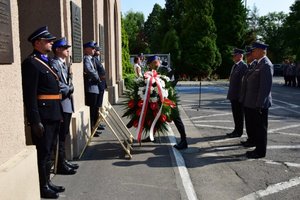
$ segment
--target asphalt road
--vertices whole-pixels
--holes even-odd
[[[272,90],[273,102],[274,103],[269,112],[269,121],[267,155],[264,159],[246,159],[245,152],[251,148],[245,148],[240,145],[240,141],[246,139],[245,129],[242,138],[236,138],[230,139],[226,137],[226,133],[231,132],[234,126],[230,107],[230,103],[226,98],[228,86],[228,82],[216,82],[202,83],[201,88],[196,85],[192,86],[182,83],[177,88],[180,98],[183,110],[181,112],[188,133],[189,148],[182,153],[198,199],[212,200],[219,199],[270,199],[274,200],[291,199],[300,199],[300,125],[299,121],[300,117],[300,88],[293,88],[281,86],[279,78],[275,78]]]
[[[71,176],[57,175],[51,180],[56,184],[66,186],[66,191],[60,194],[60,199],[65,200],[142,200],[219,200],[252,199],[275,200],[300,200],[300,125],[299,121],[300,115],[300,89],[296,88],[283,87],[280,83],[280,79],[276,78],[272,89],[274,102],[269,114],[269,126],[267,154],[265,158],[256,160],[245,158],[245,152],[251,148],[245,148],[240,145],[240,141],[246,139],[246,134],[241,138],[228,139],[225,134],[233,130],[233,121],[229,102],[226,98],[229,81],[203,82],[201,86],[201,100],[199,105],[199,86],[193,82],[179,82],[177,89],[179,93],[181,102],[180,111],[187,133],[189,148],[179,152],[171,146],[175,143],[175,135],[179,140],[179,135],[173,123],[168,137],[163,136],[160,143],[144,143],[140,146],[134,142],[131,160],[122,158],[124,151],[108,127],[98,138],[93,138],[81,159],[74,162],[80,164],[77,174]],[[124,111],[122,105],[113,105],[117,112],[121,115]],[[130,129],[135,136],[136,129]],[[121,119],[126,122],[126,118]]]

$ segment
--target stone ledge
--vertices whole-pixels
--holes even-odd
[[[0,165],[0,186],[1,190],[0,195],[0,199],[11,200],[20,200],[18,199],[27,200],[36,200],[40,199],[39,184],[38,172],[37,163],[37,155],[35,146],[26,146],[22,151],[11,158],[11,159]]]

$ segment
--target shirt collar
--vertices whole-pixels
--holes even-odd
[[[242,63],[242,60],[241,60],[240,60],[234,64],[238,65],[241,61]]]
[[[58,59],[61,63],[65,63],[65,59],[64,59],[60,57],[58,57]]]
[[[258,60],[257,63],[260,63],[261,61],[262,60],[267,57],[265,56],[264,56]]]

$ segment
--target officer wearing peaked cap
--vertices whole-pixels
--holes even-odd
[[[267,51],[268,45],[261,42],[254,42],[252,46],[253,48],[253,58],[257,60],[257,63],[255,67],[253,72],[248,76],[246,86],[246,91],[245,95],[244,106],[248,108],[250,117],[249,117],[252,121],[253,127],[255,150],[253,151],[249,151],[245,154],[249,158],[260,158],[265,157],[266,153],[267,140],[268,112],[269,108],[272,104],[271,90],[272,86],[273,69],[273,65],[266,55]]]
[[[65,159],[65,142],[66,136],[70,134],[69,128],[72,114],[74,111],[73,95],[74,89],[71,76],[72,76],[70,68],[66,63],[66,60],[69,56],[69,47],[72,47],[68,43],[65,37],[64,37],[54,42],[52,46],[52,50],[55,56],[51,61],[51,66],[53,66],[56,71],[59,78],[60,91],[62,94],[62,98],[61,102],[63,113],[63,121],[61,122],[59,134],[59,144],[58,157],[57,170],[57,174],[75,174],[76,170],[79,166],[70,162]]]
[[[227,99],[230,100],[234,122],[235,127],[232,133],[228,133],[227,136],[231,138],[236,137],[240,137],[243,133],[244,114],[242,105],[239,101],[242,82],[242,78],[246,72],[247,70],[247,66],[245,62],[243,60],[243,55],[244,51],[240,49],[236,48],[235,47],[232,54],[234,63],[235,63],[232,67],[230,76],[229,81],[229,87],[227,95]]]
[[[59,130],[60,120],[62,120],[62,112],[60,104],[61,94],[60,96],[58,77],[53,68],[49,64],[49,60],[47,55],[51,50],[52,45],[55,38],[48,30],[48,26],[44,26],[35,31],[28,37],[28,41],[31,42],[34,50],[22,63],[22,76],[23,96],[27,120],[31,128],[31,134],[33,143],[35,144],[37,149],[38,165],[40,188],[40,193],[42,198],[58,198],[58,192],[63,192],[65,187],[54,185],[50,180],[50,175],[51,163],[50,161],[52,149],[54,142]]]
[[[245,147],[253,147],[254,145],[254,129],[253,129],[255,125],[252,123],[253,121],[251,118],[251,110],[249,110],[249,108],[244,106],[245,97],[247,85],[247,81],[249,76],[254,72],[256,65],[257,62],[252,55],[254,48],[250,46],[247,46],[245,49],[246,60],[248,65],[248,68],[245,74],[242,79],[242,83],[239,101],[243,104],[244,107],[243,107],[245,119],[246,132],[248,137],[246,141],[241,141],[241,144]]]
[[[174,149],[175,148],[179,150],[187,149],[188,147],[188,145],[186,137],[185,127],[179,114],[177,117],[173,119],[173,121],[177,129],[180,134],[180,142],[174,145]],[[156,55],[155,55],[147,58],[147,63],[149,66],[150,70],[154,69],[155,70],[160,74],[168,76],[171,80],[172,79],[171,74],[171,70],[170,68],[162,67],[160,62],[160,58]],[[175,87],[177,80],[174,80],[172,85]]]
[[[90,120],[92,129],[95,125],[98,117],[98,109],[99,87],[99,83],[101,82],[97,69],[96,65],[93,59],[94,53],[95,55],[95,50],[96,46],[94,41],[89,41],[83,45],[84,49],[83,65],[84,71],[84,81],[85,95],[86,105],[90,107]],[[96,137],[99,136],[97,132],[93,135]]]

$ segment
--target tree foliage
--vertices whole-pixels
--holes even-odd
[[[300,1],[297,0],[290,8],[291,11],[287,17],[285,22],[284,25],[284,33],[285,45],[291,49],[290,53],[288,54],[292,55],[296,55],[297,62],[298,61],[300,61],[300,46],[299,48],[300,40],[299,34],[300,32]]]
[[[220,64],[220,54],[217,48],[216,43],[216,28],[212,17],[213,13],[213,7],[212,0],[185,0],[184,5],[185,13],[183,21],[183,26],[181,38],[182,40],[182,61],[184,68],[188,74],[195,76],[206,76],[214,70],[216,66]]]
[[[223,78],[228,77],[233,63],[231,54],[233,47],[244,48],[245,44],[245,38],[247,27],[246,21],[247,13],[245,9],[241,0],[229,0],[223,1],[217,0],[213,0],[215,10],[213,15],[214,21],[216,25],[217,31],[217,45],[219,49],[221,54],[222,62],[220,66],[218,66],[217,73]]]
[[[259,16],[259,11],[255,5],[250,11],[244,7],[244,0],[166,0],[165,7],[155,4],[152,11],[144,24],[144,17],[142,13],[129,11],[124,18],[124,28],[127,32],[129,52],[123,52],[122,58],[127,62],[125,58],[128,54],[149,53],[153,54],[158,53],[171,53],[171,64],[180,72],[192,76],[205,76],[215,72],[222,78],[228,77],[231,67],[233,63],[231,54],[234,47],[243,48],[259,38],[269,44],[268,55],[274,63],[280,62],[286,57],[293,57],[297,56],[297,60],[300,61],[300,50],[299,46],[300,40],[299,34],[300,30],[300,1],[296,1],[291,7],[291,11],[288,15],[281,13],[270,13],[264,16]],[[132,67],[125,63],[124,73],[129,73]],[[126,40],[126,36],[122,33],[122,39]],[[126,44],[122,43],[122,47],[126,49]]]
[[[180,65],[181,51],[179,43],[179,37],[177,34],[176,30],[173,28],[172,27],[165,35],[162,44],[162,52],[166,53],[170,53],[171,57],[171,62],[173,67],[179,71],[180,71]]]
[[[122,19],[121,25],[122,49],[122,72],[124,77],[127,74],[133,73],[133,67],[131,66],[130,59],[129,49],[128,40],[128,36],[126,31],[125,30],[123,21]]]
[[[283,58],[286,51],[286,47],[284,44],[284,40],[281,38],[284,38],[283,22],[284,22],[287,15],[282,12],[276,13],[277,12],[273,12],[259,18],[259,24],[257,32],[262,41],[263,41],[269,45],[268,52],[268,57],[275,63],[279,63],[283,61]]]
[[[163,39],[161,35],[162,35],[161,30],[162,13],[162,9],[160,5],[159,4],[155,4],[152,11],[149,16],[146,22],[145,23],[145,34],[148,45],[149,44],[148,49],[149,47],[149,53],[160,53],[161,49],[162,39]]]
[[[145,42],[144,35],[144,17],[143,13],[139,12],[134,12],[130,11],[126,13],[123,19],[124,25],[124,27],[128,35],[129,47],[130,53],[133,54],[137,54],[143,51],[144,49],[147,45]]]

